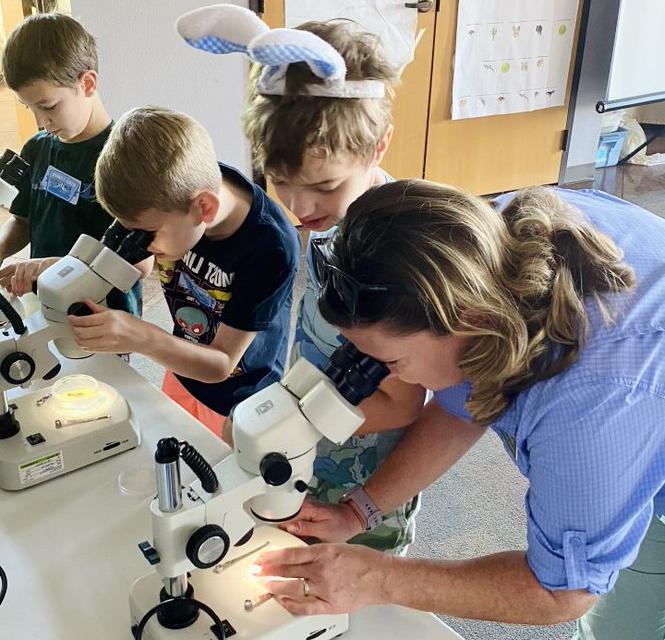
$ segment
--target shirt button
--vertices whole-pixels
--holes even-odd
[[[570,540],[571,545],[575,547],[578,547],[582,545],[582,539],[576,536],[574,538],[573,536]]]

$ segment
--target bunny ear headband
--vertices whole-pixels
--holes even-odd
[[[346,81],[346,65],[340,53],[327,42],[310,32],[287,28],[271,29],[249,9],[233,5],[219,4],[194,10],[180,16],[176,23],[177,31],[190,46],[209,53],[219,54],[240,53],[265,66],[258,83],[258,92],[265,95],[285,95],[285,75],[290,63],[305,62],[316,76],[323,80],[323,84],[310,84],[306,89],[306,95],[341,98],[383,98],[385,91],[384,84],[379,80]]]

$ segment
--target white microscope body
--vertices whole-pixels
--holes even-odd
[[[108,385],[99,382],[99,403],[84,412],[63,412],[52,397],[50,388],[17,397],[9,405],[5,391],[17,387],[28,387],[36,378],[49,380],[59,374],[60,364],[50,345],[54,344],[59,353],[68,358],[84,358],[93,354],[78,347],[66,319],[69,314],[82,315],[91,312],[83,302],[89,298],[101,304],[114,287],[127,293],[142,275],[133,264],[147,257],[148,234],[141,231],[130,232],[115,222],[100,241],[82,234],[70,252],[40,275],[36,286],[41,308],[24,319],[0,292],[0,309],[9,321],[0,331],[0,488],[11,490],[23,489],[137,446],[140,442],[140,434],[131,410],[124,399]],[[18,191],[16,186],[30,167],[18,156],[7,151],[0,159],[0,205],[8,207]]]
[[[176,598],[143,622],[142,639],[217,640],[223,638],[206,614],[199,615],[190,598],[206,604],[222,619],[226,637],[250,640],[330,640],[348,629],[348,615],[293,616],[268,594],[249,568],[261,552],[306,544],[299,539],[271,525],[291,519],[300,511],[312,475],[317,442],[324,437],[341,444],[361,426],[365,416],[355,405],[374,391],[388,370],[347,343],[334,354],[325,374],[301,357],[279,383],[274,383],[238,405],[233,414],[234,453],[212,468],[185,444],[172,439],[161,440],[156,455],[158,497],[151,503],[153,544],[143,543],[139,547],[157,571],[138,580],[131,590],[130,607],[133,634],[148,612],[166,598]],[[188,461],[200,478],[182,492],[180,483],[179,456]]]

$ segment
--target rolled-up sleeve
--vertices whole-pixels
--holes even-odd
[[[539,406],[537,423],[531,425],[529,436],[521,442],[521,468],[529,480],[529,489],[525,499],[528,524],[528,563],[540,583],[549,590],[568,590],[585,589],[594,594],[603,594],[611,590],[620,571],[634,561],[652,515],[654,497],[665,483],[665,399],[653,391],[619,383],[576,377],[566,382],[565,388],[559,388],[555,399]]]

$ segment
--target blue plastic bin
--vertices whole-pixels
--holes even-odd
[[[599,168],[615,166],[620,159],[620,155],[627,132],[624,128],[620,128],[616,131],[607,133],[600,134],[599,144],[596,157],[595,167]]]

